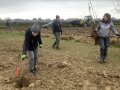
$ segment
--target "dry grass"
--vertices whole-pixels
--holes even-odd
[[[99,55],[99,47],[92,44],[85,43],[81,43],[82,41],[78,42],[80,43],[73,41],[75,40],[68,40],[70,41],[62,40],[61,43],[61,50],[56,50],[51,48],[52,44],[55,40],[52,38],[43,38],[43,48],[39,50],[39,56],[38,65],[37,67],[38,71],[36,75],[34,76],[30,74],[29,75],[28,66],[28,60],[24,61],[24,66],[23,70],[25,71],[25,76],[29,77],[30,83],[34,83],[36,85],[33,87],[25,87],[21,90],[105,90],[109,89],[118,90],[120,89],[120,84],[119,86],[120,79],[119,77],[120,73],[119,71],[120,67],[119,63],[120,64],[119,60],[120,58],[119,54],[120,52],[120,48],[112,47],[109,50],[109,56],[108,60],[106,64],[100,64],[97,62]],[[15,90],[14,81],[4,82],[4,80],[11,78],[15,79],[15,69],[18,64],[20,61],[20,56],[22,48],[23,38],[23,33],[15,32],[9,33],[11,32],[5,33],[7,32],[0,31],[0,62],[1,60],[0,69],[0,89],[2,90],[6,89],[11,90]]]

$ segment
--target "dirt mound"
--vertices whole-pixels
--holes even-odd
[[[30,83],[29,79],[27,79],[27,78],[23,76],[24,77],[16,78],[15,87],[18,88],[28,87]]]
[[[70,65],[66,62],[57,62],[49,64],[48,63],[48,67],[55,68],[64,68],[69,66]]]

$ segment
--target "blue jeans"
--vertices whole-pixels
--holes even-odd
[[[53,47],[59,48],[60,44],[60,32],[56,32],[54,33],[55,39],[55,43],[54,41]]]
[[[99,37],[98,40],[100,47],[100,58],[103,59],[101,60],[106,59],[108,51],[108,48],[110,44],[110,38],[108,37],[105,38]]]

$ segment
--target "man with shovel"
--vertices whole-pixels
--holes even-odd
[[[26,57],[27,52],[28,53],[29,59],[29,63],[30,73],[36,74],[35,73],[36,69],[36,65],[38,57],[38,45],[41,49],[42,47],[42,43],[40,31],[40,27],[38,23],[34,23],[32,27],[28,29],[25,33],[25,40],[24,41],[22,54],[21,58],[23,61]]]

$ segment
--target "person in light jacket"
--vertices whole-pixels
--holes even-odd
[[[42,43],[40,31],[40,27],[38,23],[34,23],[32,27],[27,30],[26,29],[25,35],[25,39],[23,45],[23,49],[21,58],[23,61],[26,57],[27,52],[28,53],[29,59],[29,63],[30,73],[31,73],[35,74],[37,61],[38,59],[38,47],[42,48],[40,47],[42,47]]]
[[[111,15],[109,13],[105,13],[101,22],[99,22],[99,23],[96,30],[98,35],[98,40],[100,47],[100,58],[99,62],[101,63],[105,63],[107,56],[108,52],[108,48],[110,44],[110,32],[112,31],[116,36],[120,36],[120,35],[117,30],[116,30],[114,25],[111,19]]]

